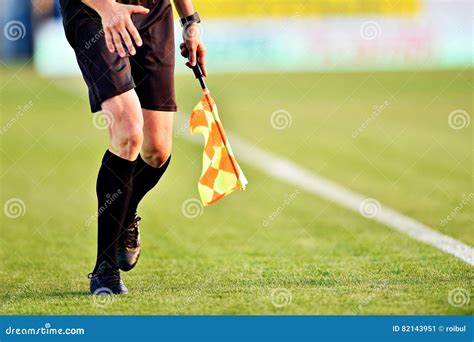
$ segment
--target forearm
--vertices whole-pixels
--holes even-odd
[[[174,0],[174,4],[180,18],[186,17],[191,15],[195,12],[192,0]]]
[[[205,64],[206,54],[206,50],[200,36],[200,33],[198,28],[199,18],[194,18],[196,19],[186,23],[183,30],[183,42],[180,46],[182,56],[188,59],[187,66],[193,68],[197,63],[201,66],[204,76],[207,76],[206,63]],[[193,5],[192,0],[173,0],[177,11],[180,18],[183,18],[191,16],[196,13]]]

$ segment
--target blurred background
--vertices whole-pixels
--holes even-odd
[[[198,0],[196,6],[205,18],[201,32],[211,52],[209,62],[214,72],[240,72],[383,70],[398,70],[418,68],[457,68],[469,66],[472,62],[472,2],[468,0],[416,0],[394,1],[366,0],[319,0],[297,1],[275,0],[235,2],[224,0]],[[0,51],[2,59],[33,58],[33,45],[35,50],[34,62],[39,72],[45,75],[79,74],[71,51],[63,35],[58,1],[48,0],[24,1],[17,5],[13,0],[2,0],[3,7],[0,19],[4,28]],[[178,38],[181,30],[177,22],[176,31]]]
[[[468,246],[474,245],[472,168],[473,58],[473,0],[194,0],[203,22],[200,30],[208,49],[209,86],[249,183],[247,191],[235,193],[210,208],[203,208],[198,200],[197,183],[201,171],[202,143],[191,139],[187,119],[202,92],[181,57],[177,56],[177,105],[172,164],[158,187],[141,203],[143,257],[135,271],[123,277],[132,294],[101,303],[87,296],[88,274],[95,258],[96,218],[95,181],[100,160],[107,145],[106,121],[100,114],[90,115],[87,94],[74,55],[65,39],[57,1],[47,0],[22,1],[0,0],[0,151],[1,157],[0,314],[353,314],[473,314],[471,295],[474,273],[470,264],[400,233],[376,220],[382,206],[386,206]],[[351,210],[310,190],[287,163],[363,196],[369,206]],[[285,162],[265,165],[271,156]],[[182,31],[176,22],[176,45]]]

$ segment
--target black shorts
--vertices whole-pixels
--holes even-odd
[[[154,14],[159,13],[152,22],[141,28],[139,23],[141,18],[132,18],[136,25],[143,42],[141,47],[136,46],[136,55],[122,58],[116,52],[110,53],[107,48],[100,18],[96,12],[89,10],[76,13],[63,22],[66,36],[74,51],[84,79],[88,87],[91,112],[101,111],[101,105],[105,100],[135,88],[143,109],[175,112],[177,110],[175,98],[174,79],[175,56],[173,15],[170,0],[161,0],[154,6],[162,6],[154,9]]]

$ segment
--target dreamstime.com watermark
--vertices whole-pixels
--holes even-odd
[[[33,101],[31,100],[25,104],[18,106],[18,108],[14,116],[7,121],[0,129],[0,135],[2,135],[8,132],[25,114],[27,112],[33,107]]]
[[[270,295],[270,300],[273,306],[277,308],[282,308],[287,306],[291,304],[293,296],[292,297],[292,293],[289,289],[283,288],[279,288],[272,290],[272,291]]]
[[[203,25],[195,25],[191,28],[187,27],[186,29],[183,29],[182,35],[183,41],[188,42],[186,41],[194,40],[200,37],[203,37]]]
[[[381,209],[381,205],[379,201],[373,198],[367,198],[361,202],[359,207],[359,211],[362,216],[366,218],[373,218],[377,217],[380,213]]]
[[[99,31],[88,40],[84,43],[84,45],[85,49],[89,49],[97,42],[103,37],[105,36],[105,33],[103,29],[100,29]]]
[[[369,41],[374,40],[380,37],[382,31],[380,26],[378,22],[374,21],[366,21],[361,24],[360,28],[360,32],[359,32],[362,39]]]
[[[353,307],[352,314],[355,315],[359,315],[365,307],[369,305],[382,291],[386,289],[388,284],[386,282],[382,282],[382,283],[378,285],[373,289],[372,288],[371,293],[360,302],[358,304],[354,309]]]
[[[13,20],[6,23],[3,29],[3,32],[6,39],[13,42],[21,39],[25,38],[26,34],[26,28],[24,24],[20,21],[16,20]]]
[[[455,288],[451,290],[450,290],[448,294],[448,303],[452,306],[456,308],[458,308],[469,305],[470,299],[470,295],[469,291],[463,288]]]
[[[89,217],[89,218],[85,220],[84,225],[87,227],[91,225],[98,216],[102,214],[108,208],[123,194],[121,189],[120,189],[115,192],[116,193],[106,195],[106,200],[104,204],[100,207],[99,208],[97,212]]]
[[[462,209],[469,205],[469,203],[473,200],[474,196],[474,192],[473,194],[472,192],[467,195],[468,196],[464,195],[463,198],[459,204],[444,218],[440,221],[440,226],[442,227],[446,227],[453,218],[457,216]]]
[[[106,287],[100,287],[94,291],[91,297],[92,297],[92,302],[93,306],[101,308],[105,308],[113,304],[116,300],[117,296],[114,295],[112,290]]]
[[[262,224],[264,227],[268,227],[288,206],[292,203],[300,193],[300,192],[297,188],[295,191],[290,194],[285,194],[285,198],[277,208],[269,215],[263,219]]]
[[[190,124],[188,121],[184,121],[179,127],[176,127],[173,134],[174,138],[178,138],[183,136],[189,134],[190,130]],[[195,117],[193,116],[192,116],[191,119]]]
[[[368,128],[374,120],[376,120],[389,105],[389,103],[386,99],[386,101],[380,105],[375,105],[371,114],[358,128],[353,131],[351,136],[355,139],[356,138]]]
[[[187,135],[189,136],[189,135],[191,131],[191,127],[198,118],[199,116],[195,115],[191,115],[190,119],[188,120],[183,120],[183,122],[179,123],[179,126],[175,128],[174,133],[174,137],[177,138]],[[183,117],[188,114],[182,112],[178,112],[176,113],[178,117]]]
[[[29,335],[38,335],[42,336],[49,335],[85,335],[85,328],[53,328],[50,323],[46,323],[41,327],[23,327],[19,328],[10,326],[5,329],[5,334],[8,336],[12,336],[18,335],[16,336]]]
[[[92,116],[92,120],[94,127],[100,130],[103,130],[108,128],[112,126],[114,122],[114,118],[111,112],[104,110],[103,111],[94,113]]]
[[[26,206],[23,200],[19,198],[9,198],[4,204],[3,210],[5,215],[6,216],[11,219],[15,219],[25,215],[26,211]]]
[[[0,305],[0,312],[7,309],[11,309],[18,300],[19,298],[20,297],[24,295],[30,291],[34,284],[30,276],[26,281],[26,282],[18,284],[13,292],[9,292],[9,296],[5,299],[3,301]]]
[[[293,123],[293,119],[291,114],[287,111],[282,109],[276,111],[271,114],[270,121],[272,127],[277,130],[283,130],[291,127]]]
[[[183,216],[190,219],[197,218],[198,216],[202,216],[204,208],[202,203],[199,199],[195,198],[187,198],[183,203],[181,208]]]
[[[96,43],[102,40],[102,39],[105,35],[105,32],[103,28],[102,28],[94,34],[91,38],[84,43],[84,48],[88,50],[89,49]],[[106,23],[111,25],[112,26],[120,23],[122,18],[122,16],[118,15],[120,16],[114,16]]]
[[[470,117],[468,113],[464,110],[459,109],[451,112],[448,116],[448,124],[452,129],[456,130],[460,130],[466,128],[470,125]]]

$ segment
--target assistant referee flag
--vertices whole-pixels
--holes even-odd
[[[244,190],[248,182],[246,178],[234,157],[230,144],[227,138],[219,117],[217,107],[214,101],[210,96],[208,91],[203,85],[204,96],[191,113],[190,122],[191,133],[200,133],[204,135],[205,141],[203,156],[203,166],[201,175],[198,185],[198,190],[203,204],[207,206],[216,202],[236,190]]]

